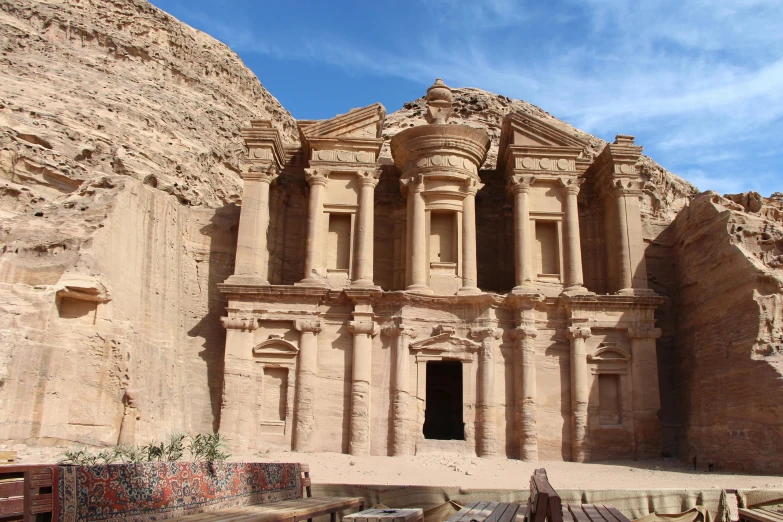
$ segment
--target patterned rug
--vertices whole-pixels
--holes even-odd
[[[131,522],[152,522],[189,514],[240,506],[301,498],[300,464],[284,463],[224,463],[163,462],[157,463],[97,465],[91,466],[59,466],[59,522],[94,522],[106,520],[121,520]]]

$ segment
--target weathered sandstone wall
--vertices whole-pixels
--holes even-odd
[[[701,462],[713,462],[720,469],[779,472],[783,461],[783,272],[783,216],[779,203],[761,198],[754,193],[725,197],[709,192],[694,199],[670,225],[675,242],[677,327],[674,335],[679,371],[683,377],[681,398],[687,438],[680,440],[680,452],[685,458],[696,454]]]
[[[42,444],[63,441],[104,444],[163,436],[172,430],[211,431],[218,421],[225,330],[218,323],[226,302],[214,286],[232,273],[241,187],[244,147],[237,131],[249,118],[270,118],[289,143],[297,140],[294,121],[229,48],[142,1],[0,1],[0,331],[0,438]]]

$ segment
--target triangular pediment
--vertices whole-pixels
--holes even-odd
[[[545,122],[533,116],[520,112],[515,112],[506,116],[503,122],[500,145],[502,153],[506,147],[512,145],[534,147],[569,147],[584,148],[588,143],[573,136],[567,132],[555,126]]]
[[[382,129],[386,113],[384,108],[379,102],[366,107],[353,109],[347,113],[339,115],[327,120],[309,121],[302,121],[298,122],[301,134],[306,141],[321,138],[346,138],[369,139],[381,138]]]
[[[474,352],[480,348],[480,344],[469,339],[457,336],[453,331],[446,331],[418,341],[410,344],[410,350],[415,351],[424,350],[442,352]]]

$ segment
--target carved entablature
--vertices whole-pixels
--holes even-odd
[[[527,114],[516,112],[506,116],[502,126],[499,153],[499,168],[503,168],[508,178],[518,176],[533,177],[533,181],[542,181],[564,177],[577,177],[586,170],[586,164],[590,163],[583,155],[587,143],[555,127]]]
[[[625,195],[636,195],[640,194],[644,184],[639,178],[636,165],[641,155],[643,147],[635,145],[633,136],[623,135],[617,135],[614,143],[607,144],[599,155],[585,173],[585,177],[591,180],[595,190],[601,197],[615,195],[618,191]]]
[[[376,103],[367,107],[356,109],[330,119],[319,121],[298,121],[300,135],[305,154],[311,167],[328,168],[335,170],[351,171],[357,168],[375,166],[383,143],[381,131],[385,117],[385,110],[382,105]]]
[[[241,133],[245,141],[247,149],[247,160],[251,166],[248,173],[261,172],[268,172],[266,166],[271,166],[275,168],[275,176],[280,168],[285,164],[286,154],[279,131],[273,127],[271,121],[267,120],[251,120],[250,127],[242,128]]]
[[[228,330],[253,331],[258,327],[258,321],[256,318],[248,317],[220,317],[221,324]]]

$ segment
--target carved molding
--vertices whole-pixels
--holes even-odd
[[[326,186],[329,180],[326,175],[328,173],[325,169],[308,168],[303,170],[305,170],[306,180],[311,187],[317,185]]]
[[[590,327],[584,326],[572,326],[567,329],[567,337],[570,339],[586,339],[591,337],[592,333]]]
[[[556,172],[565,171],[572,172],[576,172],[576,163],[575,158],[555,157],[543,157],[526,156],[515,158],[514,167],[516,169],[532,170]]]
[[[364,321],[356,320],[349,322],[349,329],[353,335],[362,334],[369,335],[373,337],[379,333],[379,327],[377,323],[373,321]]]
[[[344,163],[374,163],[376,159],[375,153],[370,151],[356,150],[312,150],[312,161],[320,161]]]

